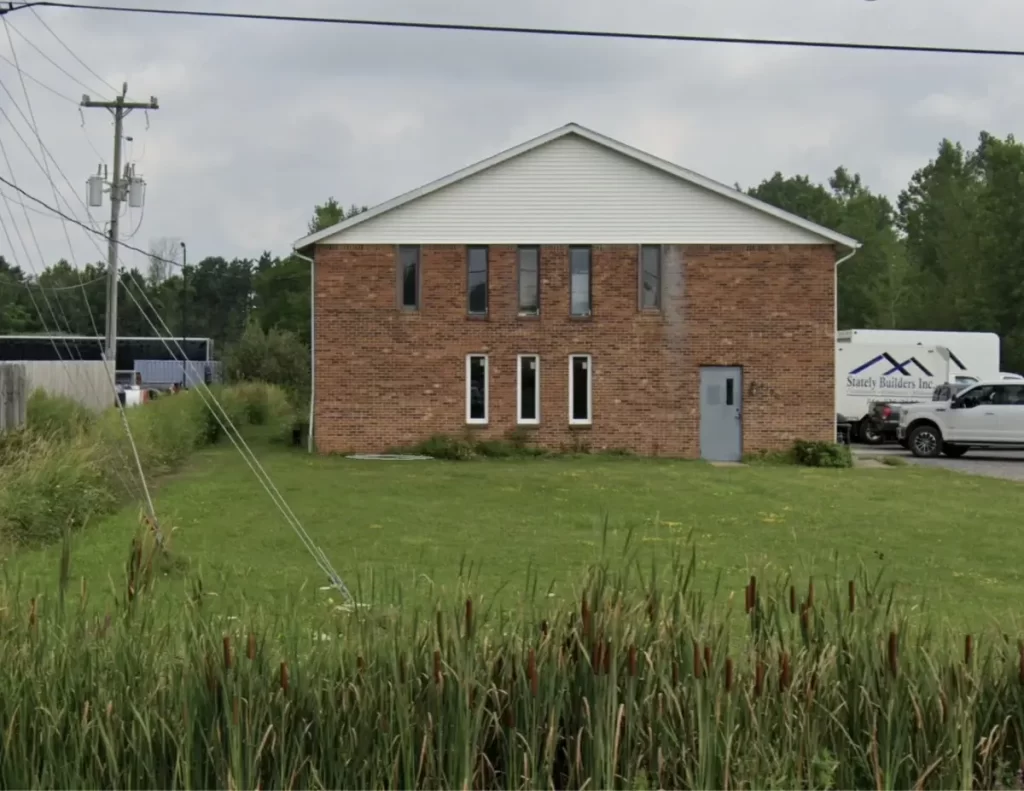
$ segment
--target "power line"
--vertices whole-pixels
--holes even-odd
[[[1024,50],[868,43],[819,40],[716,36],[534,27],[423,22],[350,18],[301,16],[280,14],[251,14],[236,12],[98,5],[52,0],[31,0],[20,4],[13,4],[0,14],[6,14],[27,8],[44,7],[169,16],[343,25],[354,26],[462,32],[493,33],[603,39],[727,44],[778,47],[936,54],[1024,57]]]
[[[0,175],[0,182],[16,190],[18,193],[63,219],[73,223],[93,234],[108,240],[107,234],[63,212],[40,199]],[[119,246],[144,255],[148,258],[162,262],[180,268],[182,265],[171,259],[167,259],[119,240]]]
[[[52,94],[64,100],[73,104],[78,105],[77,101],[60,92],[34,77],[23,71],[21,71],[25,78],[35,83]],[[17,68],[11,60],[0,54],[0,59],[15,68]]]
[[[18,29],[8,22],[9,28],[19,35],[22,39],[46,60],[70,79],[78,85],[91,93],[96,93],[101,94],[102,92],[95,91],[64,68],[52,58],[30,39]]]
[[[27,289],[36,288],[50,292],[59,292],[73,290],[78,290],[86,286],[103,281],[107,280],[107,275],[105,275],[73,285],[69,286],[47,286],[37,282],[31,282],[11,280],[0,280],[0,287],[9,286],[17,286]],[[42,274],[45,275],[45,269]]]
[[[101,76],[79,57],[57,34],[43,19],[34,9],[30,9],[35,17],[51,35],[71,56],[95,78],[105,85],[116,95],[117,89]]]

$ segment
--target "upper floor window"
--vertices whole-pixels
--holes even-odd
[[[591,316],[591,249],[587,247],[570,247],[570,303],[572,316]]]
[[[540,285],[539,274],[539,247],[519,247],[518,252],[518,310],[520,314],[529,315],[537,315],[539,311],[539,289]]]
[[[488,247],[469,247],[468,252],[468,312],[472,315],[486,315],[488,311]]]
[[[399,250],[399,267],[398,276],[401,295],[401,305],[404,310],[418,310],[420,306],[420,248],[416,246],[401,246]]]
[[[661,306],[662,260],[662,250],[660,246],[654,245],[643,245],[641,248],[640,263],[640,305],[642,310],[659,310]]]

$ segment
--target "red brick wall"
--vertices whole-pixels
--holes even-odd
[[[516,426],[516,355],[534,353],[541,357],[541,426],[528,429],[537,443],[554,449],[580,440],[593,448],[627,448],[642,454],[699,457],[699,371],[701,365],[737,365],[744,369],[743,451],[786,448],[795,438],[834,439],[834,249],[830,246],[679,246],[663,248],[663,311],[653,314],[638,312],[638,247],[632,244],[592,247],[592,318],[569,317],[568,247],[552,246],[541,249],[541,317],[518,317],[515,246],[490,246],[489,318],[466,317],[466,251],[464,246],[431,245],[421,247],[421,307],[417,313],[396,310],[396,247],[345,245],[316,248],[316,442],[320,452],[374,452],[413,443],[436,433],[461,435],[465,427],[465,355],[476,352],[489,354],[489,426],[472,428],[479,437],[501,437]],[[593,426],[584,428],[568,426],[568,354],[593,355]]]

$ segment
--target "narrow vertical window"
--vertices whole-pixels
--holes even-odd
[[[522,424],[538,424],[540,419],[540,364],[539,357],[535,355],[519,355],[518,362],[517,423]]]
[[[641,300],[641,308],[645,310],[657,310],[661,308],[662,259],[660,246],[650,245],[643,245],[641,249],[641,273],[640,278]]]
[[[589,425],[592,421],[592,364],[590,355],[572,355],[569,360],[569,402],[570,424],[581,425]]]
[[[518,252],[518,285],[519,297],[518,310],[521,315],[539,315],[539,288],[540,284],[539,275],[539,247],[519,247]]]
[[[415,246],[401,246],[399,250],[399,284],[401,291],[401,304],[403,309],[410,310],[418,310],[420,306],[420,248]]]
[[[472,315],[486,315],[488,311],[488,247],[469,247],[468,252],[468,312]]]
[[[571,316],[591,316],[591,250],[587,247],[571,247],[570,252],[570,266]]]
[[[734,379],[730,377],[726,379],[726,406],[734,406]]]
[[[489,395],[488,390],[488,359],[486,355],[475,355],[471,354],[466,357],[466,419],[469,424],[486,424],[488,420]]]

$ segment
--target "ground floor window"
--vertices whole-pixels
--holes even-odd
[[[469,424],[486,424],[488,420],[489,395],[488,390],[488,356],[479,354],[469,354],[466,359],[466,419]]]
[[[592,361],[590,355],[572,355],[569,359],[569,404],[570,424],[581,425],[589,425],[592,421]]]
[[[518,359],[517,394],[517,420],[519,424],[538,424],[540,419],[540,360],[538,355],[519,355]]]

